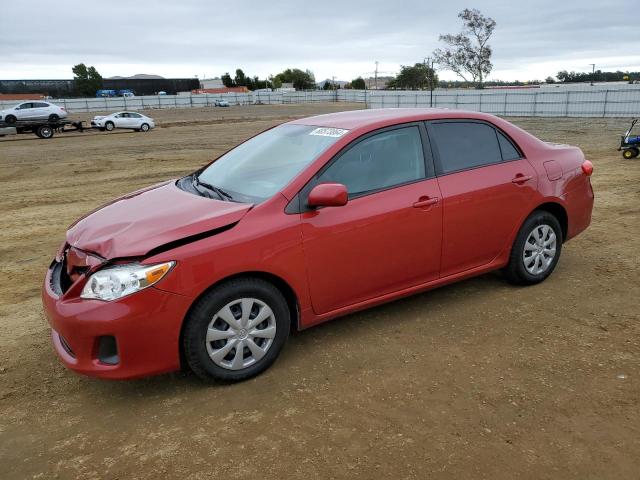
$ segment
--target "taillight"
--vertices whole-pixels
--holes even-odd
[[[582,163],[581,167],[583,172],[586,176],[591,176],[594,168],[592,162],[588,160],[586,160]]]
[[[66,112],[66,108],[62,107],[60,107],[61,110]]]

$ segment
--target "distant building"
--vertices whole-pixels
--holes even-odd
[[[274,91],[283,93],[290,92],[295,92],[296,90],[293,85],[293,83],[292,83],[284,82],[286,83],[282,83],[280,88],[274,89]]]
[[[200,82],[200,88],[203,89],[208,89],[225,88],[225,86],[220,78],[213,78],[211,79],[201,79]]]
[[[203,88],[192,90],[191,93],[196,94],[211,94],[232,93],[245,93],[249,92],[248,88],[244,86],[234,87],[223,87],[221,88]]]
[[[144,73],[128,78],[104,78],[100,89],[111,90],[131,90],[137,95],[154,95],[158,92],[163,91],[170,95],[174,95],[181,91],[188,91],[199,88],[200,84],[197,78],[144,78]],[[39,94],[56,98],[75,97],[82,96],[75,90],[75,82],[71,79],[65,80],[0,80],[0,94]]]

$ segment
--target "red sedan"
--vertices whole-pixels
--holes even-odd
[[[255,136],[193,174],[126,195],[85,216],[72,225],[45,277],[43,299],[56,351],[66,366],[79,373],[106,378],[130,378],[177,370],[185,363],[202,379],[242,380],[262,372],[274,362],[292,329],[302,329],[348,313],[500,268],[509,281],[523,285],[539,283],[551,274],[559,259],[563,243],[585,230],[590,222],[594,197],[590,181],[593,166],[576,147],[545,143],[503,119],[482,113],[429,109],[387,109],[346,112],[312,117],[283,124]]]

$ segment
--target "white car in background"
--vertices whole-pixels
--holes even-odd
[[[8,109],[0,110],[0,120],[10,125],[14,124],[18,121],[27,121],[46,120],[52,122],[56,122],[67,117],[67,111],[63,108],[48,102],[40,101],[26,101]]]
[[[153,119],[137,112],[124,111],[122,112],[118,112],[105,116],[95,116],[91,122],[91,126],[102,130],[111,131],[117,128],[132,129],[137,131],[146,132],[156,126]]]
[[[216,99],[214,103],[214,106],[219,107],[230,107],[230,105],[228,101],[223,99]]]

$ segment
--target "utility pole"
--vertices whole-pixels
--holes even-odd
[[[336,90],[335,76],[332,76],[332,84],[333,90]]]
[[[425,68],[425,73],[427,76],[427,80],[429,85],[430,95],[430,107],[433,107],[433,90],[434,84],[433,86],[434,80],[434,62],[431,57],[427,57],[423,59],[423,64]],[[427,70],[427,67],[430,68],[430,71]]]
[[[591,81],[590,85],[593,86],[594,84],[593,80],[595,76],[595,64],[593,63],[589,65],[593,66],[592,67],[592,74]]]
[[[376,69],[375,67],[374,77],[375,89],[378,90],[378,84],[377,80],[378,74],[378,68],[379,62],[377,61],[375,61]]]

